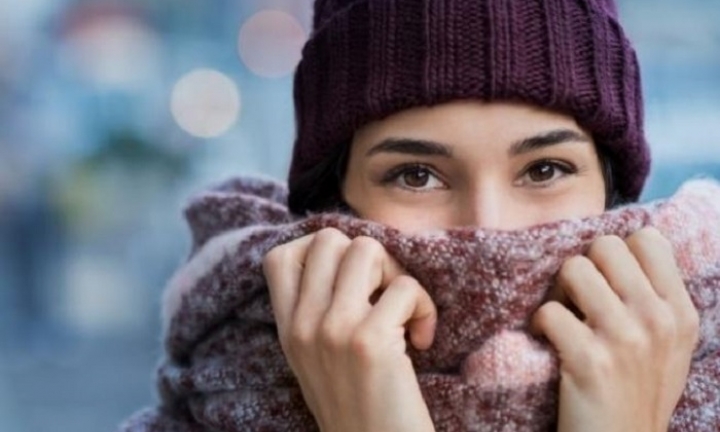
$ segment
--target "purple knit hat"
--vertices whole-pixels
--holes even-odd
[[[411,107],[432,105],[458,99],[521,101],[573,116],[581,126],[588,130],[613,163],[615,186],[624,200],[637,201],[650,169],[650,154],[643,131],[643,105],[637,57],[618,21],[614,0],[315,0],[314,31],[303,51],[303,56],[295,75],[294,92],[297,126],[297,134],[289,176],[291,195],[301,176],[328,156],[336,146],[350,142],[356,129],[370,122]]]

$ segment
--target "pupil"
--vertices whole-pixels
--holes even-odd
[[[551,179],[554,173],[554,167],[549,164],[543,164],[536,167],[530,171],[530,176],[533,181],[540,182],[546,181]]]
[[[429,174],[426,170],[420,169],[415,169],[405,174],[405,181],[408,186],[413,187],[421,187],[426,186],[429,178]]]

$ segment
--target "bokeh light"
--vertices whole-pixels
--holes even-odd
[[[232,175],[258,175],[285,180],[296,135],[291,76],[312,26],[313,0],[0,0],[0,432],[89,432],[117,430],[118,424],[141,408],[158,405],[152,374],[162,353],[160,307],[162,292],[177,267],[187,260],[193,241],[181,212],[192,196]],[[653,150],[653,172],[644,200],[671,195],[684,180],[704,173],[720,179],[720,25],[720,0],[618,0],[622,20],[640,58],[646,105],[648,138]]]
[[[241,58],[246,66],[257,75],[268,78],[279,78],[292,73],[300,60],[302,48],[307,37],[305,30],[296,18],[285,12],[277,10],[265,10],[255,14],[244,23],[240,30],[238,47]]]
[[[72,67],[76,68],[80,75],[98,85],[112,87],[132,88],[142,84],[159,73],[162,49],[160,41],[155,31],[139,20],[129,16],[112,16],[98,17],[86,21],[71,29],[66,38],[62,52],[64,60],[69,60]]]
[[[205,138],[217,137],[225,133],[237,122],[241,108],[241,98],[239,90],[235,83],[226,75],[216,70],[203,68],[194,70],[183,77],[177,82],[172,92],[171,103],[171,112],[178,125],[186,132],[196,137]]]

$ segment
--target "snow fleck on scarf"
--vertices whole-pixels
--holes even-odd
[[[123,432],[292,431],[318,430],[280,348],[260,261],[272,247],[326,227],[335,227],[352,237],[363,235],[377,239],[426,288],[438,307],[439,319],[434,346],[424,353],[409,349],[423,393],[438,431],[549,431],[555,428],[558,382],[557,361],[550,346],[532,338],[525,330],[528,318],[541,303],[561,265],[567,258],[584,252],[593,239],[609,233],[624,237],[647,225],[655,226],[672,241],[690,294],[701,315],[700,339],[694,356],[687,387],[672,420],[671,431],[720,431],[720,185],[708,179],[687,182],[673,198],[649,204],[627,206],[590,219],[562,221],[517,231],[454,229],[418,235],[405,235],[388,227],[340,214],[320,214],[297,220],[287,212],[285,186],[266,180],[235,178],[195,197],[184,212],[194,235],[191,256],[170,281],[164,298],[165,354],[157,373],[161,405],[138,413],[120,426]]]

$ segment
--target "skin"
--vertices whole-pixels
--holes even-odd
[[[559,219],[597,215],[604,211],[605,191],[597,154],[591,138],[570,117],[523,105],[469,102],[453,102],[429,108],[414,108],[358,129],[352,144],[347,173],[342,186],[344,199],[361,217],[391,225],[408,233],[461,226],[498,229],[518,229]],[[350,239],[335,229],[326,229],[270,250],[263,263],[278,328],[279,340],[308,405],[323,432],[346,431],[435,431],[406,350],[405,333],[416,348],[425,350],[432,344],[437,318],[435,306],[422,286],[402,269],[377,241],[366,237]],[[561,267],[549,300],[532,316],[531,331],[548,339],[559,353],[561,374],[559,432],[629,431],[664,432],[686,383],[691,356],[698,338],[698,317],[683,283],[669,243],[653,228],[638,231],[625,240],[612,236],[597,238],[586,255],[571,258]]]
[[[409,232],[460,226],[471,226],[495,229],[515,229],[566,218],[596,215],[603,212],[605,203],[605,186],[597,153],[591,139],[572,118],[527,106],[506,104],[482,104],[475,102],[456,102],[428,108],[418,108],[401,112],[383,121],[371,123],[358,131],[352,144],[343,190],[345,201],[363,218],[378,221]],[[521,150],[517,144],[531,138],[545,138],[545,145],[527,143]],[[422,155],[431,151],[426,147],[430,144],[450,155]],[[393,169],[403,169],[396,178],[388,179]]]

